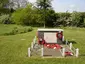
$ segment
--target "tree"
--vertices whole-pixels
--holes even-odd
[[[0,0],[0,8],[3,8],[4,6],[5,5],[10,1],[8,0]]]
[[[49,9],[51,6],[51,1],[53,0],[37,0],[36,4],[37,2],[37,7],[41,9]]]
[[[32,11],[31,7],[33,6],[29,5],[25,8],[21,8],[15,11],[12,15],[12,21],[17,24],[29,24],[31,20],[31,15]]]
[[[4,12],[5,10],[5,6],[8,2],[8,0],[0,0],[0,15],[2,13],[6,13]],[[8,10],[7,9],[7,11],[8,11]]]
[[[27,6],[28,2],[28,0],[9,0],[8,8],[13,8],[14,9],[21,8],[25,8]]]
[[[69,25],[70,24],[70,20],[71,14],[68,12],[64,12],[66,13],[56,13],[56,18],[57,18],[55,22],[55,26],[64,26],[64,27]]]
[[[39,24],[41,24],[41,22],[39,22],[41,19],[41,15],[36,13],[38,12],[38,10],[34,8],[33,7],[30,3],[26,8],[22,8],[18,9],[13,13],[11,18],[14,23],[24,25],[29,25],[33,26]]]
[[[56,22],[56,15],[54,10],[47,10],[46,16],[46,20],[45,20],[46,22],[46,26],[51,27],[55,26],[54,25],[55,20]]]
[[[80,27],[85,27],[85,19],[84,21],[85,17],[85,12],[78,12],[80,13],[80,17],[81,17],[80,21],[78,25]]]
[[[45,28],[46,18],[46,11],[51,8],[51,1],[53,0],[37,0],[37,7],[40,9],[41,13],[42,15],[43,13],[42,18],[45,18],[43,20],[44,26]]]
[[[80,22],[81,18],[81,14],[75,11],[74,11],[71,16],[72,20],[71,25],[74,26],[78,26]]]

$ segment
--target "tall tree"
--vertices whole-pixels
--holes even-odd
[[[27,6],[28,2],[28,0],[9,0],[9,4],[8,7],[10,8],[17,9],[18,8],[22,8],[23,6],[23,8]]]
[[[51,1],[53,0],[37,0],[37,4],[38,8],[43,9],[49,9],[51,6]]]
[[[44,26],[45,28],[46,18],[46,11],[51,8],[51,1],[53,0],[37,0],[37,6],[42,12],[40,13],[44,15],[42,15],[43,17],[41,18],[45,18],[43,20]]]
[[[9,0],[0,0],[0,15],[3,13],[9,13],[9,9],[4,8],[6,7],[6,4],[8,4]]]

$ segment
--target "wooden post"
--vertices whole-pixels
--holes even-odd
[[[63,48],[62,51],[62,55],[64,58],[65,54],[65,48]]]
[[[42,49],[41,47],[41,55],[43,58],[44,51],[43,47]]]
[[[78,57],[79,55],[79,49],[77,47],[76,51],[76,55],[74,56]]]
[[[70,43],[70,51],[72,48],[72,43]]]
[[[30,52],[31,54],[30,49],[30,48],[28,48],[28,57],[30,57]]]

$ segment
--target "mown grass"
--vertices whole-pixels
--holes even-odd
[[[80,49],[80,54],[79,58],[42,58],[38,57],[37,59],[37,57],[33,57],[31,58],[27,57],[27,50],[31,43],[33,39],[36,34],[37,28],[34,27],[33,29],[34,29],[33,31],[26,33],[13,35],[7,36],[1,35],[0,38],[0,64],[85,64],[85,60],[84,62],[85,58],[85,33],[84,35],[85,31],[85,28],[70,28],[72,27],[62,28],[64,29],[64,33],[65,39],[69,40],[70,41],[74,41],[77,43],[73,44],[75,47]],[[12,28],[16,26],[21,27],[19,28],[23,28],[23,27],[16,25],[0,25],[0,34],[6,33],[10,31],[11,31]]]

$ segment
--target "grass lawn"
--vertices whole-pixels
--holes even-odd
[[[34,26],[33,31],[27,33],[14,35],[7,36],[1,35],[8,32],[12,30],[11,29],[17,26],[21,28],[23,28],[22,26],[14,25],[4,25],[0,24],[0,64],[85,64],[85,60],[84,62],[85,58],[85,28],[63,28],[64,30],[64,35],[67,40],[71,41],[75,41],[77,43],[73,44],[77,49],[77,46],[80,50],[80,54],[79,58],[44,58],[46,59],[42,58],[38,57],[38,58],[35,57],[31,58],[27,57],[27,50],[31,43],[33,39],[36,34],[37,28],[35,28]]]

